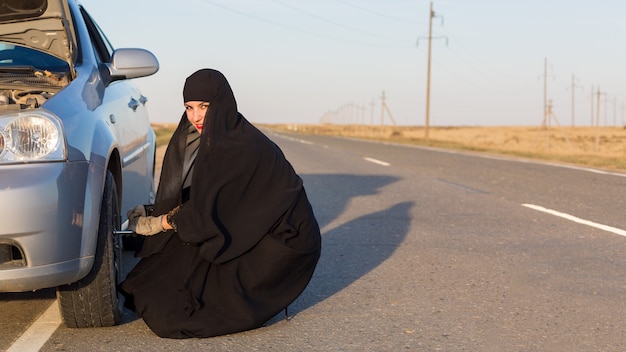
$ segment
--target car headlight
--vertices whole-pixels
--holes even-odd
[[[2,130],[0,130],[0,158],[1,158],[5,151],[5,139],[4,134]]]
[[[18,163],[50,161],[61,161],[66,159],[64,134],[61,122],[57,117],[46,111],[42,110],[23,112],[22,113],[0,116],[0,163]]]

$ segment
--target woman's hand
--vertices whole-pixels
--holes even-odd
[[[147,216],[146,210],[144,205],[138,205],[133,208],[127,212],[127,217],[130,223],[135,218],[143,216],[143,217]]]
[[[149,236],[157,234],[161,232],[166,231],[162,223],[164,216],[152,217],[154,216],[138,216],[131,219],[129,219],[129,224],[128,229],[140,235]]]
[[[128,211],[127,215],[129,222],[128,229],[140,235],[149,236],[165,231],[173,229],[176,230],[168,221],[168,217],[176,214],[181,206],[175,208],[167,214],[155,217],[151,216],[147,216],[145,206],[139,205]]]

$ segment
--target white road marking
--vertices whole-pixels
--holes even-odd
[[[297,139],[293,138],[295,139],[291,139],[299,143],[307,145],[315,145],[315,143],[307,140],[301,139]],[[327,146],[323,146],[326,147],[327,149]]]
[[[284,135],[273,133],[273,134],[281,137],[288,140],[293,141],[300,143],[309,145],[313,145],[314,143],[310,141],[302,139]]]
[[[577,217],[572,215],[568,214],[545,208],[541,206],[530,204],[522,204],[522,206],[553,215],[578,223],[582,224],[596,228],[619,235],[626,237],[626,231],[621,229],[597,223],[583,219]]]
[[[386,162],[371,158],[367,157],[365,157],[364,160],[381,165],[386,166],[390,166],[390,164]]]
[[[61,317],[56,299],[43,314],[10,346],[6,352],[34,352],[39,351],[41,347],[45,344],[61,323]]]

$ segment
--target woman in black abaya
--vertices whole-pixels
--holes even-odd
[[[218,71],[203,68],[186,79],[183,94],[186,111],[172,137],[166,151],[155,204],[146,212],[142,205],[129,212],[129,229],[146,236],[142,248],[137,254],[142,258],[120,286],[128,304],[158,336],[172,338],[209,337],[258,328],[296,299],[308,285],[320,255],[321,247],[320,231],[301,180],[278,147],[239,113],[233,93],[225,77]]]

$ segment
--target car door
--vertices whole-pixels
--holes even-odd
[[[130,80],[120,80],[111,83],[105,89],[102,104],[97,109],[98,114],[107,121],[117,138],[122,164],[123,181],[122,208],[123,213],[135,205],[148,202],[152,188],[152,182],[150,148],[149,132],[151,128],[145,104],[147,100]],[[102,63],[110,63],[113,49],[106,38],[92,18],[81,8],[98,60]]]

